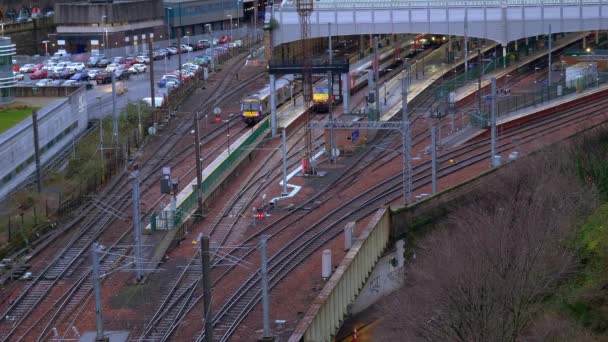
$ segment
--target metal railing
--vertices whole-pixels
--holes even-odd
[[[330,341],[335,334],[341,322],[346,315],[348,306],[357,296],[377,262],[384,252],[389,242],[391,225],[390,212],[386,209],[380,209],[375,214],[369,224],[352,246],[338,267],[328,281],[305,315],[299,322],[288,342],[311,341]]]
[[[405,0],[376,1],[364,0],[319,0],[314,3],[314,10],[331,10],[353,8],[406,8],[453,7],[519,7],[528,5],[532,6],[541,5],[579,5],[602,4],[602,1],[596,0],[477,0],[457,1],[435,0],[431,1]],[[281,10],[295,11],[295,1],[283,1]]]

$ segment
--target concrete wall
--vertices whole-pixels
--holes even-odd
[[[86,129],[88,123],[87,104],[84,86],[71,94],[66,98],[56,100],[38,111],[39,137],[39,144],[41,151],[41,163],[43,164],[72,142],[73,138],[81,132]],[[0,135],[0,158],[2,162],[0,166],[0,198],[4,197],[30,175],[35,172],[34,143],[32,121],[31,116]]]

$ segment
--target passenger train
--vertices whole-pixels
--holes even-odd
[[[380,54],[377,64],[373,58],[357,66],[349,72],[349,82],[350,96],[368,84],[368,71],[372,70],[372,76],[375,77],[375,71],[376,65],[379,65],[379,75],[381,75],[393,66],[402,62],[402,58],[408,58],[413,56],[417,50],[423,49],[433,45],[438,45],[445,41],[444,36],[419,35],[411,41],[402,43]],[[313,111],[318,113],[328,111],[329,89],[327,79],[324,79],[313,88]],[[334,83],[334,94],[338,94],[337,88],[342,89],[341,84]],[[333,97],[332,105],[337,104],[336,98],[341,100],[341,94]],[[407,54],[401,55],[407,51]]]
[[[412,57],[417,50],[442,43],[446,39],[441,36],[431,40],[431,35],[419,35],[412,41],[402,43],[380,54],[377,63],[372,59],[362,63],[349,72],[350,91],[351,95],[363,87],[367,85],[368,79],[367,73],[369,69],[375,72],[375,67],[379,64],[379,76],[392,66],[401,62],[403,58]],[[257,93],[246,96],[241,101],[241,117],[248,125],[253,126],[270,113],[270,86],[268,85]],[[295,82],[294,75],[286,75],[276,80],[275,84],[277,107],[288,101],[291,97],[301,91],[301,82]],[[328,111],[329,90],[327,77],[313,84],[312,105],[313,112],[324,112]],[[334,82],[334,92],[337,96],[332,97],[332,104],[337,104],[341,98],[342,83]],[[406,50],[408,55],[401,56]]]
[[[264,117],[270,113],[270,85],[267,85],[256,93],[244,97],[241,101],[241,117],[248,125],[252,126],[261,121]],[[301,91],[301,82],[295,82],[294,75],[286,75],[275,80],[276,106],[278,107],[292,98],[290,97]]]

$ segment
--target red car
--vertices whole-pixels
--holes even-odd
[[[38,70],[36,71],[30,75],[30,79],[43,79],[47,78],[48,74],[47,70]]]
[[[13,64],[13,68],[12,68],[14,72],[19,72],[20,70],[20,66],[15,64],[14,66]]]
[[[232,41],[232,37],[227,35],[228,36],[222,36],[219,41],[220,44],[228,43]]]

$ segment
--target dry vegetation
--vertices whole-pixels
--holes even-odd
[[[416,241],[416,256],[406,272],[406,286],[381,303],[383,318],[377,331],[382,341],[584,341],[605,340],[607,303],[605,267],[608,263],[608,253],[603,250],[608,244],[608,231],[604,227],[608,213],[608,207],[599,205],[608,193],[608,135],[604,129],[545,150],[531,157],[519,161],[494,178],[486,190],[455,211],[438,227]],[[600,219],[590,220],[603,208]]]

